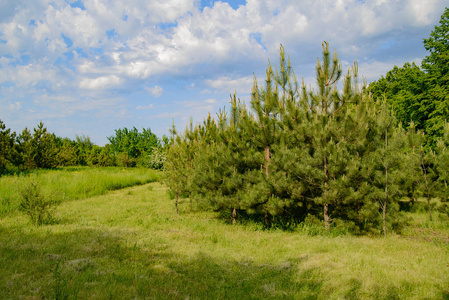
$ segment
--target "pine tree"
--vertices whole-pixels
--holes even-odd
[[[273,188],[271,169],[271,161],[273,154],[273,146],[279,142],[281,133],[278,120],[280,111],[280,106],[278,88],[273,70],[269,63],[266,73],[265,86],[260,86],[256,78],[253,85],[250,104],[254,114],[243,114],[242,129],[246,134],[246,140],[251,140],[251,148],[246,154],[251,156],[252,164],[260,166],[260,169],[253,169],[247,173],[248,179],[248,191],[245,205],[252,211],[264,214],[265,224],[268,229],[271,225],[271,221],[270,214],[278,214],[278,203],[279,199],[273,192]]]
[[[303,82],[302,92],[300,102],[296,107],[304,110],[300,118],[295,121],[301,125],[296,125],[295,134],[301,137],[303,144],[300,148],[302,152],[299,156],[299,176],[306,186],[308,196],[316,203],[322,205],[326,232],[330,230],[331,216],[330,205],[336,212],[348,191],[344,184],[349,168],[357,158],[356,148],[353,144],[362,137],[367,124],[363,119],[364,115],[364,107],[362,102],[363,94],[357,87],[357,67],[356,63],[344,78],[342,93],[337,88],[337,84],[341,78],[342,70],[336,52],[331,59],[328,43],[323,42],[323,61],[317,60],[317,91],[308,91]],[[291,110],[289,115],[294,116],[298,114],[295,110]]]
[[[405,173],[413,180],[411,180],[413,196],[424,196],[427,200],[430,221],[432,218],[432,211],[430,203],[431,198],[437,196],[439,192],[437,164],[437,158],[434,151],[431,149],[426,150],[424,147],[424,142],[425,140],[424,133],[416,130],[412,122],[408,132],[408,137],[410,149],[408,156],[407,166],[410,171]]]
[[[167,159],[164,166],[164,170],[166,175],[165,182],[169,189],[173,193],[175,200],[175,209],[177,215],[178,213],[178,205],[179,197],[184,193],[187,183],[185,170],[186,164],[186,157],[183,151],[182,147],[183,139],[177,135],[177,132],[173,124],[171,131],[172,135],[171,145],[167,152]]]
[[[192,210],[193,201],[192,196],[193,188],[194,172],[195,164],[194,159],[196,151],[199,151],[198,147],[199,143],[198,142],[199,134],[197,128],[194,129],[193,125],[193,121],[191,118],[190,123],[190,127],[185,129],[184,138],[184,142],[180,145],[183,147],[182,152],[184,153],[186,161],[185,162],[186,185],[185,189],[188,193],[190,208]]]
[[[15,132],[11,133],[10,128],[6,129],[5,124],[0,119],[0,175],[7,171],[8,167],[12,166],[13,160],[14,143],[15,139]]]
[[[32,138],[33,151],[35,152],[34,159],[35,163],[38,168],[52,168],[57,166],[57,162],[56,157],[58,149],[57,149],[55,140],[56,136],[54,134],[50,134],[47,129],[41,121],[35,129],[34,127],[33,140]]]
[[[35,161],[35,157],[37,154],[33,143],[33,139],[30,131],[28,128],[24,128],[17,138],[16,150],[17,149],[18,156],[16,160],[18,165],[20,169],[26,170],[30,170],[38,167]]]
[[[58,165],[61,166],[72,166],[76,165],[77,157],[76,151],[76,147],[73,144],[71,140],[65,139],[60,147],[56,157]]]
[[[242,192],[244,189],[244,182],[245,174],[248,168],[244,159],[247,142],[241,132],[241,125],[242,115],[247,113],[234,94],[231,98],[231,107],[230,114],[227,114],[225,110],[221,111],[218,115],[219,125],[220,129],[217,136],[217,144],[216,151],[221,167],[221,183],[219,187],[220,205],[222,208],[232,210],[232,221],[234,225],[237,220],[237,210],[242,208],[241,202]]]
[[[448,188],[449,180],[449,123],[446,123],[444,127],[443,136],[438,141],[435,153],[435,161],[434,172],[436,172],[438,177],[438,188],[437,192],[439,197],[442,201],[445,206],[445,211],[449,214],[449,208],[448,204],[449,198],[449,186]]]
[[[401,169],[405,156],[405,133],[401,126],[397,127],[397,122],[391,111],[388,107],[385,99],[379,107],[375,124],[372,125],[373,134],[369,142],[376,146],[371,153],[369,153],[370,168],[368,172],[370,188],[369,197],[371,200],[378,204],[381,212],[382,227],[382,231],[385,237],[387,234],[387,211],[390,206],[396,206],[402,192],[401,185]]]

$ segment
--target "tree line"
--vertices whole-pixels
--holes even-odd
[[[76,136],[75,140],[60,137],[48,131],[41,121],[32,131],[26,128],[19,134],[12,132],[0,119],[0,174],[9,174],[32,170],[38,168],[53,168],[61,166],[120,166],[125,167],[142,166],[161,170],[165,158],[163,145],[167,142],[167,138],[160,139],[149,129],[143,128],[142,133],[134,127],[130,129],[126,128],[115,130],[115,135],[108,137],[109,143],[104,146],[95,145],[88,136]]]
[[[280,51],[279,65],[275,68],[268,64],[264,83],[254,80],[249,107],[232,95],[229,111],[223,108],[214,119],[209,115],[202,124],[188,126],[182,134],[173,127],[165,167],[167,184],[175,200],[176,213],[178,197],[188,197],[202,206],[206,204],[216,210],[231,214],[234,224],[239,216],[257,216],[269,229],[274,223],[297,224],[306,220],[319,222],[327,232],[334,226],[343,226],[356,233],[379,231],[386,235],[388,230],[400,229],[404,224],[401,209],[414,205],[420,198],[424,198],[430,220],[433,212],[432,198],[437,197],[445,204],[448,198],[449,162],[449,127],[446,122],[448,64],[447,29],[442,34],[440,28],[447,26],[448,12],[446,8],[439,25],[423,43],[431,53],[423,62],[425,75],[432,93],[424,97],[410,92],[418,103],[410,107],[402,102],[409,86],[382,78],[368,87],[358,81],[358,67],[356,63],[344,74],[336,52],[332,55],[326,42],[323,43],[322,59],[316,63],[316,89],[307,88],[304,82],[299,83],[282,45]],[[438,41],[446,44],[445,53],[437,45]],[[449,212],[447,205],[438,207],[444,214]],[[411,113],[413,109],[427,113]],[[428,107],[443,107],[433,111]],[[398,88],[394,92],[389,84]],[[438,35],[447,37],[443,41]],[[447,64],[441,69],[440,64]]]

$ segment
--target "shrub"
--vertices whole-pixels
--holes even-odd
[[[148,155],[143,155],[141,158],[140,166],[141,165],[145,167],[153,169],[158,170],[162,169],[166,160],[166,157],[165,152],[162,148],[156,147],[152,147],[152,152]]]
[[[33,182],[29,182],[20,190],[20,194],[21,198],[20,208],[23,212],[29,216],[33,224],[37,225],[50,224],[54,222],[54,216],[53,214],[57,203],[50,197],[45,196],[42,192],[40,188],[37,184]]]
[[[135,159],[124,152],[122,152],[117,155],[117,164],[118,166],[127,168],[130,167],[135,167],[136,165],[136,159]]]

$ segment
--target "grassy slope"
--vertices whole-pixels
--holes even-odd
[[[67,294],[69,298],[116,299],[154,298],[163,299],[221,299],[312,298],[379,298],[449,299],[449,247],[446,239],[407,238],[395,236],[380,238],[341,236],[336,238],[307,236],[279,231],[255,231],[249,226],[233,226],[225,224],[212,213],[189,212],[188,203],[181,203],[180,217],[175,215],[173,202],[168,198],[164,187],[158,183],[150,183],[83,200],[64,202],[57,209],[58,225],[35,227],[30,225],[26,217],[18,212],[13,212],[0,219],[0,296],[5,299],[62,298]]]
[[[70,200],[81,199],[104,194],[112,190],[116,190],[136,185],[157,181],[161,175],[159,171],[150,170],[146,168],[133,168],[105,167],[101,168],[79,167],[69,167],[56,170],[37,170],[27,175],[16,176],[4,176],[0,178],[0,216],[7,213],[15,210],[19,208],[20,189],[29,182],[33,182],[39,186],[44,194],[53,198],[59,202]]]

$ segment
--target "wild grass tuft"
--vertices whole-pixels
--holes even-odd
[[[39,185],[31,181],[24,185],[20,191],[21,200],[20,205],[20,210],[29,216],[33,224],[38,225],[49,224],[54,223],[54,210],[58,204],[51,196],[43,194]]]

